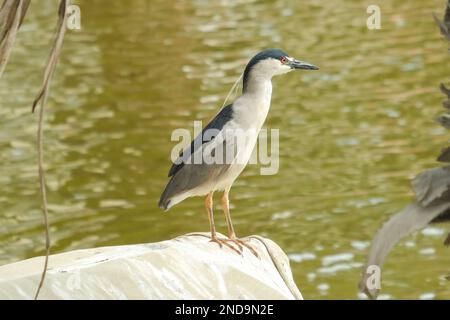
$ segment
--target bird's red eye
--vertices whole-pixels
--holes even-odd
[[[287,58],[286,57],[282,57],[280,60],[281,63],[283,64],[287,62]]]

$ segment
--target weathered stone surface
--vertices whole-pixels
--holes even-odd
[[[45,283],[40,295],[40,299],[303,299],[293,280],[288,259],[280,247],[270,240],[256,236],[249,237],[250,242],[260,255],[258,259],[246,248],[242,256],[225,247],[221,249],[214,243],[210,243],[207,234],[191,234],[158,243],[99,248],[73,251],[50,256],[50,266]],[[0,267],[0,299],[32,299],[39,281],[43,260],[43,256]]]

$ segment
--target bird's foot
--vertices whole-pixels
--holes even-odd
[[[215,237],[211,237],[211,240],[208,242],[213,242],[218,244],[220,248],[222,248],[224,244],[226,246],[240,255],[242,255],[242,250],[240,250],[240,251],[230,244],[228,243],[228,239],[220,239],[214,236]]]
[[[450,246],[450,233],[449,233],[445,241],[444,240],[444,245],[448,247]]]
[[[235,237],[228,237],[230,238],[225,241],[231,242],[235,244],[240,248],[241,252],[243,251],[243,247],[245,247],[251,251],[253,255],[255,255],[258,259],[259,257],[259,256],[256,250],[248,243],[249,241],[250,240],[245,240],[239,239]]]

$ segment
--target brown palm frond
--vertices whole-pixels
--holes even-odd
[[[450,0],[447,5],[443,20],[440,20],[434,13],[433,16],[442,33],[446,39],[450,41]],[[437,118],[437,122],[446,128],[450,130],[450,113],[449,111],[442,115]],[[441,92],[446,95],[447,99],[443,103],[443,107],[450,111],[450,91],[445,85],[441,83],[440,88]],[[441,152],[437,159],[440,162],[445,162],[450,163],[450,147],[445,147]]]
[[[2,5],[0,9],[0,79],[4,71],[9,60],[10,55],[15,41],[16,35],[22,23],[25,16],[31,0],[5,0]]]
[[[423,229],[431,223],[446,222],[450,221],[450,166],[446,167],[439,167],[427,170],[418,175],[412,182],[412,186],[416,196],[416,200],[398,213],[391,217],[377,233],[372,242],[371,247],[361,281],[359,287],[364,292],[372,299],[376,299],[381,289],[368,284],[368,281],[371,275],[367,273],[367,266],[378,266],[380,271],[389,253],[401,239],[413,232]],[[439,19],[436,14],[432,14],[438,25],[443,36],[450,41],[450,0],[448,0],[443,20]],[[450,130],[450,112],[448,111],[435,120],[446,128]],[[450,162],[450,147],[443,149],[437,161],[446,162]],[[443,104],[446,109],[450,109],[450,90],[442,83],[440,89],[446,95],[447,99]],[[444,242],[446,246],[450,246],[450,233]]]

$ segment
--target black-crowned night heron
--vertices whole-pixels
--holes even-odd
[[[224,107],[192,142],[172,166],[169,172],[170,180],[160,198],[159,207],[167,210],[178,203],[189,197],[207,195],[205,204],[209,220],[211,235],[211,241],[228,247],[241,254],[244,245],[256,255],[255,251],[246,243],[236,237],[229,210],[229,192],[233,183],[243,170],[248,162],[257,140],[259,132],[264,123],[271,104],[272,86],[271,80],[273,76],[284,74],[296,69],[315,70],[319,68],[311,64],[296,60],[280,49],[267,49],[254,56],[246,66],[243,77],[243,94],[230,105]],[[213,195],[214,191],[224,191],[222,205],[228,228],[228,239],[219,239],[216,234],[213,212]],[[239,250],[229,243],[235,243]],[[224,161],[210,161],[219,159]]]

